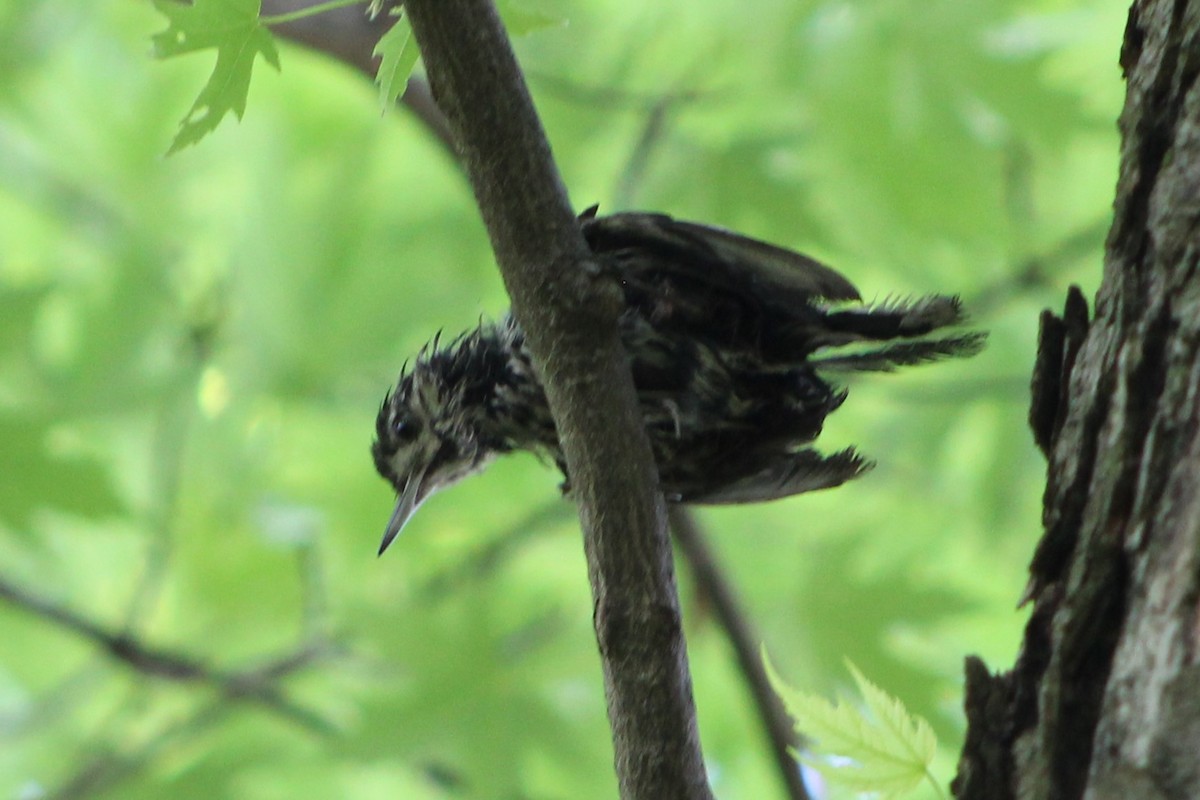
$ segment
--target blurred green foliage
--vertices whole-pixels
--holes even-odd
[[[0,797],[607,798],[616,795],[584,563],[571,505],[557,498],[554,472],[529,457],[512,458],[428,504],[382,561],[373,555],[392,497],[367,455],[375,409],[402,362],[438,328],[457,332],[507,305],[469,192],[452,161],[409,114],[379,115],[375,88],[348,69],[281,43],[282,73],[257,71],[244,120],[167,160],[162,153],[212,66],[202,55],[154,63],[148,43],[163,21],[149,3],[0,2],[0,759]],[[992,338],[976,360],[857,380],[826,432],[826,450],[856,442],[880,467],[855,485],[769,505],[705,512],[701,518],[781,673],[794,687],[832,693],[845,679],[844,658],[934,724],[948,779],[960,733],[960,664],[973,651],[1000,669],[1012,663],[1024,618],[1014,607],[1038,532],[1043,465],[1024,423],[1038,311],[1059,304],[1069,282],[1096,287],[1114,182],[1121,83],[1116,61],[1127,3],[1116,0],[749,0],[735,4],[595,2],[540,6],[570,25],[540,30],[516,43],[576,205],[662,209],[806,250],[846,271],[869,298],[928,291],[959,292]],[[725,800],[779,796],[764,741],[724,637],[682,569],[686,624],[704,745],[715,789]],[[149,652],[117,659],[110,649],[130,640]],[[171,671],[171,655],[193,660],[191,677]]]

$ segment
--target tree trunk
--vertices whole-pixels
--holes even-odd
[[[1200,798],[1200,670],[1197,666],[1200,607],[1200,279],[1200,0],[1136,0],[1130,12],[1120,59],[1127,78],[1127,98],[1120,122],[1123,140],[1113,224],[1107,242],[1104,274],[1091,323],[1083,296],[1072,289],[1062,317],[1044,313],[1030,420],[1049,462],[1044,504],[1044,536],[1035,555],[1026,596],[1034,608],[1014,670],[993,677],[974,658],[967,662],[968,737],[953,790],[960,800],[984,798]]]

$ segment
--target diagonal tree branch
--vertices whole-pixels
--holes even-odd
[[[800,744],[789,719],[767,682],[758,654],[758,639],[751,624],[739,607],[734,593],[692,515],[683,508],[671,509],[671,528],[682,554],[691,567],[692,577],[705,595],[713,600],[719,624],[727,633],[752,693],[787,796],[793,800],[805,800],[809,797],[790,749]],[[367,20],[360,8],[342,9],[274,29],[277,34],[334,57],[353,66],[369,77],[373,76],[378,63],[368,55],[385,26]],[[649,140],[659,128],[662,114],[679,103],[697,99],[693,91],[658,96],[635,97],[604,95],[603,102],[635,102],[646,107],[649,118],[631,164],[642,161]],[[450,147],[448,123],[433,103],[426,83],[413,76],[402,101],[429,126],[431,133]],[[264,12],[279,13],[297,8],[298,0],[263,0]],[[495,556],[491,549],[470,567],[475,570]],[[558,506],[538,509],[529,517],[540,520]],[[524,521],[514,530],[526,532],[537,527]],[[510,536],[501,537],[496,547],[507,546]],[[432,591],[446,583],[441,579],[428,587]],[[547,75],[542,79],[553,86],[556,79]],[[415,108],[413,98],[426,98]],[[622,175],[622,187],[626,187],[628,175]]]
[[[673,536],[695,579],[710,600],[720,625],[725,630],[735,654],[738,665],[746,679],[769,741],[779,774],[790,800],[809,800],[809,794],[792,751],[802,744],[782,703],[770,684],[758,649],[761,639],[742,610],[734,589],[725,578],[693,513],[684,506],[671,506],[669,517]]]
[[[424,60],[435,100],[448,120],[488,231],[517,318],[525,331],[555,419],[579,507],[594,602],[594,622],[601,655],[620,793],[624,798],[711,798],[701,755],[666,523],[665,508],[616,322],[621,305],[619,289],[604,276],[583,239],[505,31],[490,0],[410,0],[405,4]]]
[[[144,675],[176,682],[208,684],[217,689],[226,700],[247,700],[257,703],[318,733],[328,734],[333,726],[314,712],[292,702],[277,683],[289,675],[331,655],[334,650],[328,642],[318,639],[266,660],[257,665],[237,670],[219,669],[200,658],[189,654],[153,647],[128,632],[115,633],[70,608],[56,603],[0,575],[0,599],[88,640],[116,660]]]

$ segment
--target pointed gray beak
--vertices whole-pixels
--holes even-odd
[[[426,494],[422,491],[425,475],[423,471],[410,476],[405,486],[404,490],[398,498],[395,508],[388,522],[377,554],[382,555],[401,531],[418,507]]]

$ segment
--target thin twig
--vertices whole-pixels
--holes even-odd
[[[306,17],[333,11],[338,9],[362,4],[361,0],[326,0],[328,1],[295,10],[274,15],[262,15],[260,19],[261,23],[270,26],[281,25],[301,20]]]
[[[97,755],[80,767],[58,787],[49,790],[42,797],[46,800],[76,800],[97,795],[127,779],[143,769],[168,747],[201,733],[225,717],[232,708],[227,701],[219,700],[207,704],[183,720],[165,725],[144,738],[139,746],[127,752],[107,752]]]
[[[201,658],[184,653],[153,647],[127,632],[116,633],[70,609],[21,586],[4,576],[0,576],[0,599],[6,600],[18,608],[47,620],[90,641],[117,661],[146,676],[184,683],[192,682],[212,685],[228,699],[255,701],[319,733],[327,733],[333,728],[316,714],[291,703],[276,684],[284,677],[332,654],[334,650],[328,641],[317,639],[250,667],[237,670],[225,670],[213,667]]]
[[[485,545],[459,562],[431,577],[421,589],[420,595],[426,599],[437,599],[460,587],[469,580],[477,580],[489,574],[502,561],[509,556],[521,545],[550,524],[567,519],[569,506],[559,497],[551,501],[538,505],[505,530],[495,536]]]
[[[47,800],[78,800],[99,795],[143,770],[170,747],[187,742],[201,735],[223,720],[234,708],[227,700],[223,698],[204,705],[183,719],[165,724],[148,735],[143,735],[140,745],[123,752],[107,752],[97,755],[78,769],[58,787],[39,796]]]
[[[792,723],[780,700],[771,687],[760,654],[760,639],[740,604],[733,587],[726,579],[693,513],[685,507],[674,504],[669,511],[671,528],[676,544],[686,560],[695,581],[712,605],[719,623],[726,633],[735,653],[738,665],[748,684],[761,722],[769,741],[779,775],[791,800],[809,800],[809,795],[792,751],[802,745]]]
[[[675,91],[640,91],[603,85],[585,84],[560,75],[531,72],[529,76],[532,82],[566,101],[593,106],[600,106],[614,110],[632,110],[640,113],[647,112],[664,103],[672,104],[705,101],[728,95],[725,89],[686,89]]]
[[[1003,306],[1007,301],[1023,292],[1048,289],[1054,285],[1054,276],[1061,274],[1065,267],[1075,261],[1102,250],[1104,238],[1110,223],[1106,218],[1083,226],[1071,232],[1039,253],[1032,254],[1022,261],[1013,264],[1008,273],[995,282],[977,291],[969,300],[968,305],[976,315],[983,316]]]
[[[329,605],[323,560],[315,542],[310,540],[296,549],[296,566],[300,584],[302,608],[301,613],[301,628],[306,639],[317,640],[328,638],[330,628]]]
[[[176,390],[167,393],[158,412],[151,446],[153,495],[157,501],[147,513],[146,525],[151,537],[146,546],[146,556],[141,575],[136,582],[124,620],[124,631],[131,634],[153,610],[166,579],[176,544],[175,521],[181,492],[186,440],[191,428],[196,405],[194,398],[209,351],[209,336],[193,337],[186,377]]]
[[[628,159],[624,168],[619,176],[613,193],[615,206],[619,209],[632,207],[636,195],[650,161],[651,156],[662,139],[665,133],[669,116],[674,107],[673,98],[664,98],[649,109],[640,134]]]

